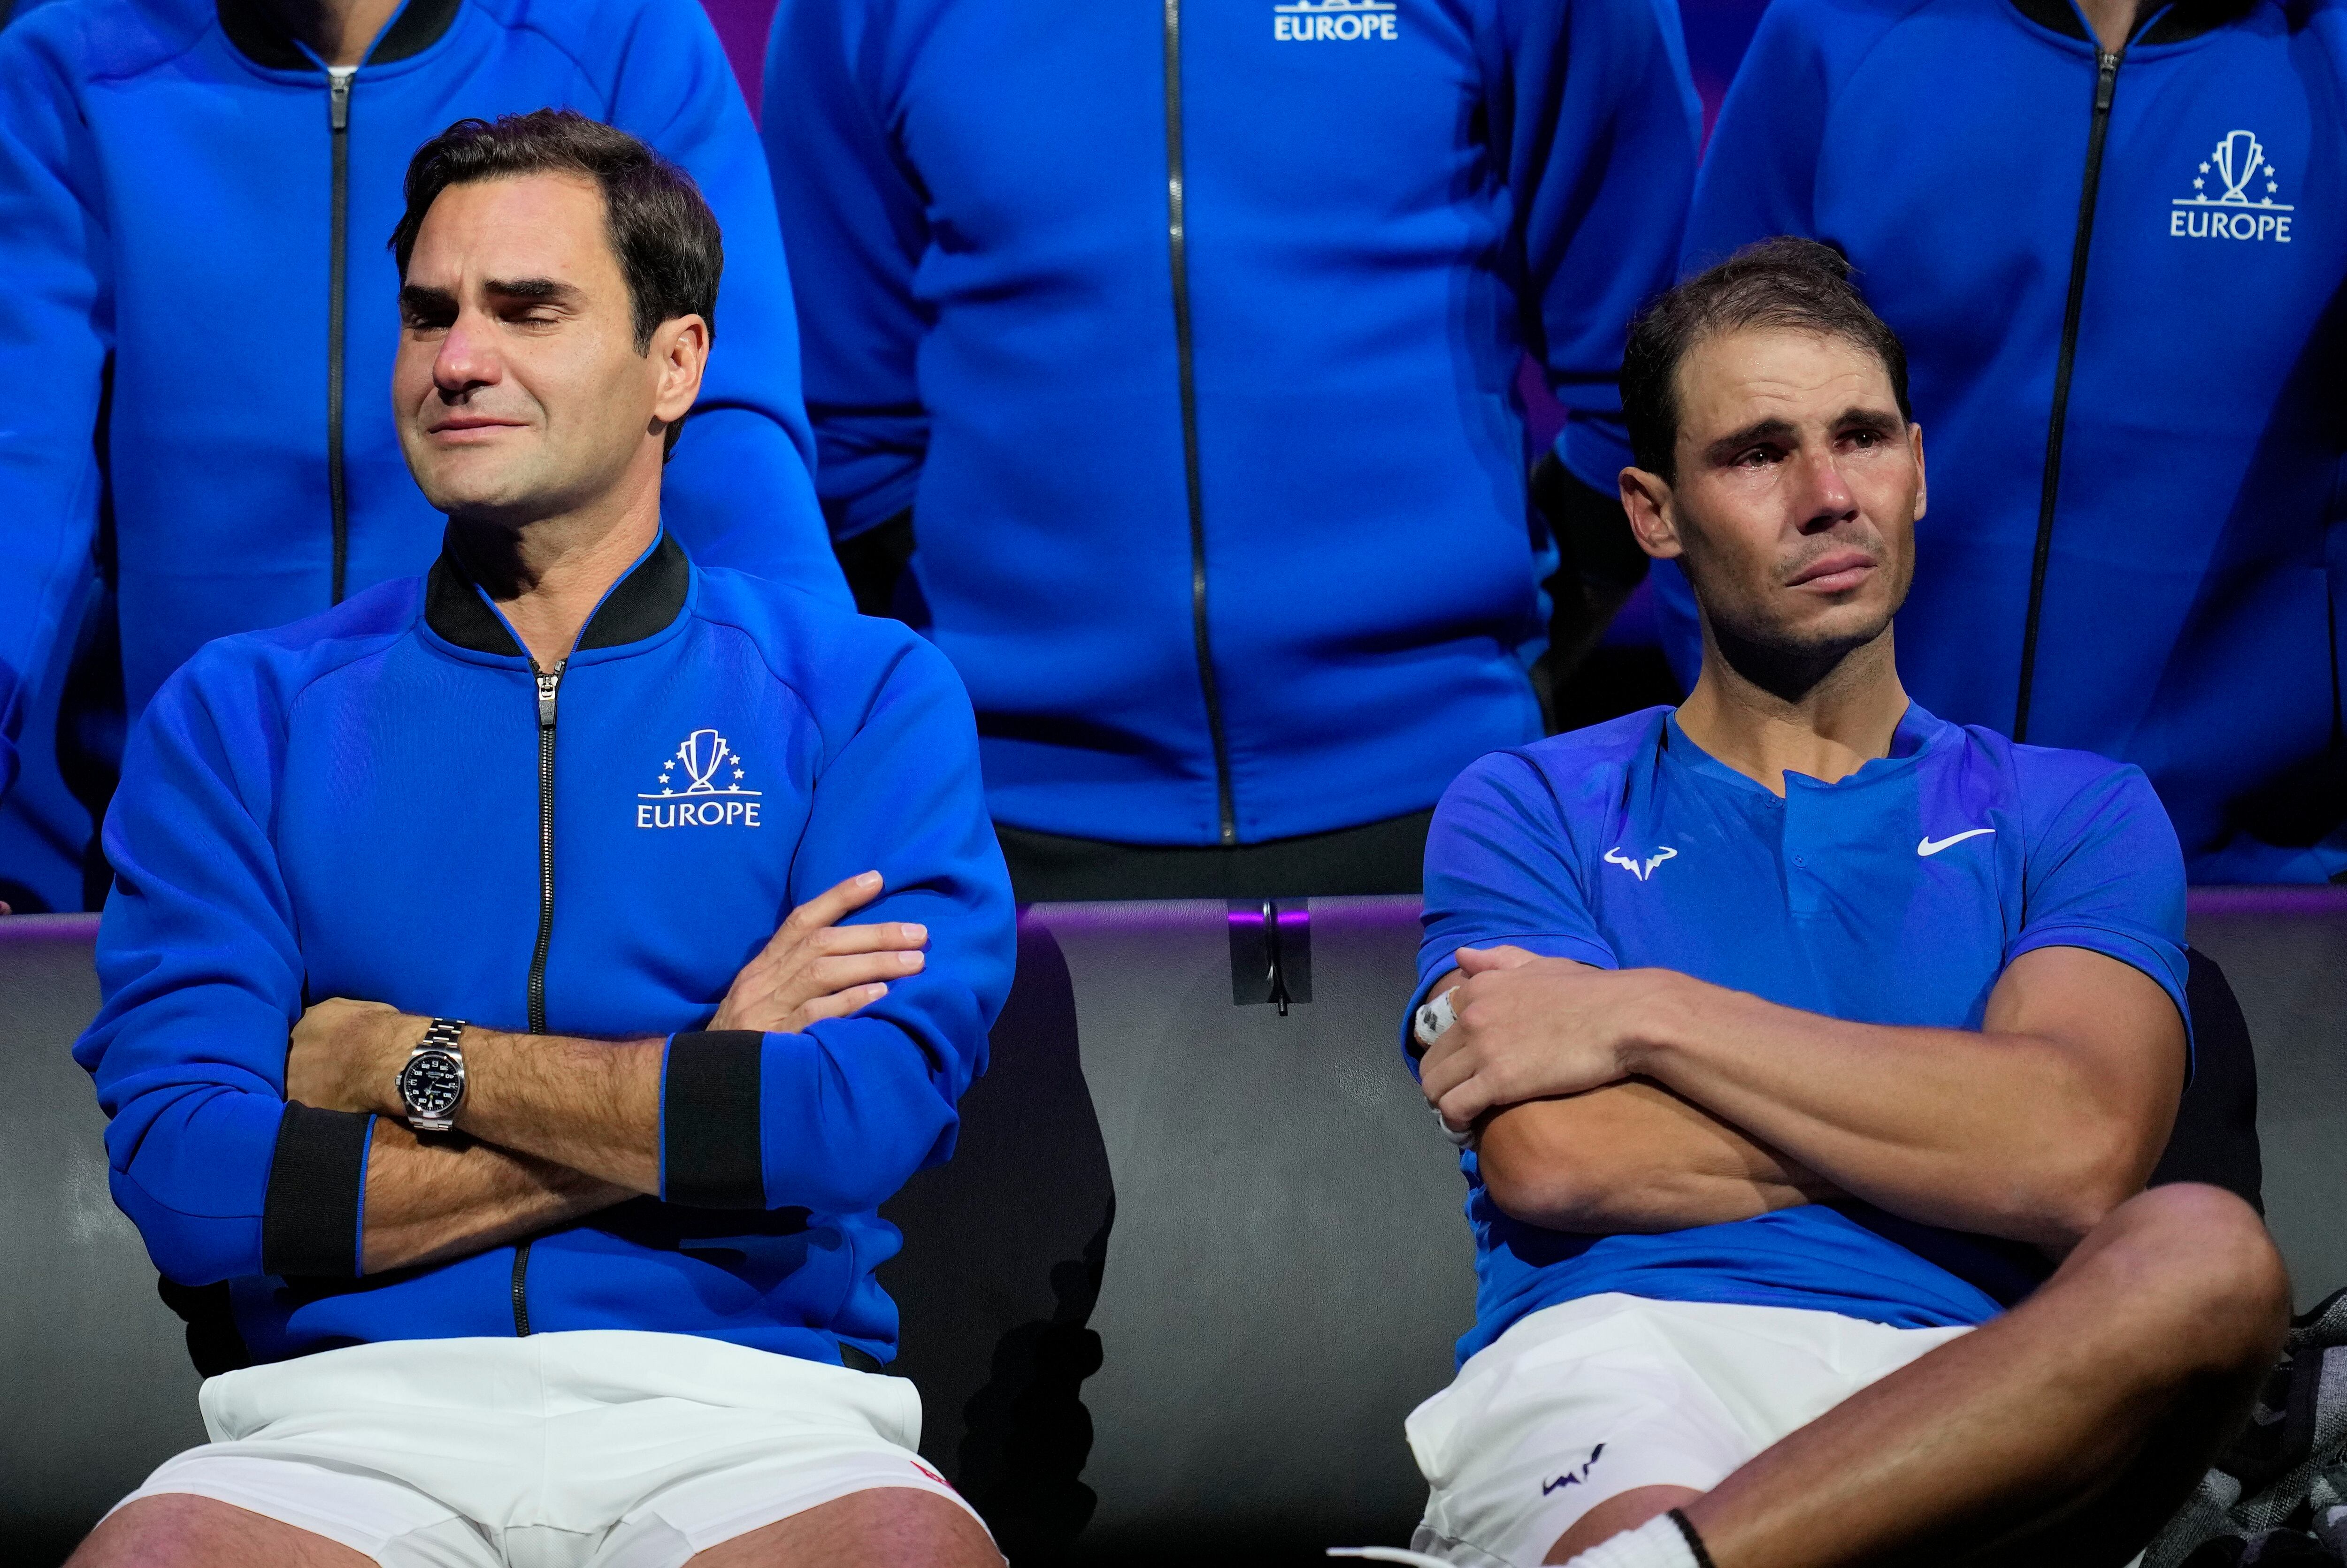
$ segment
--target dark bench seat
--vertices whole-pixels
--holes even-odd
[[[907,1233],[907,1252],[881,1273],[905,1309],[901,1372],[920,1383],[928,1412],[924,1450],[983,1506],[1019,1563],[1316,1561],[1322,1543],[1404,1540],[1423,1496],[1399,1432],[1406,1410],[1449,1378],[1451,1344],[1471,1315],[1471,1254],[1453,1161],[1402,1071],[1394,1046],[1418,934],[1414,899],[1326,899],[1274,911],[1282,972],[1270,976],[1260,916],[1209,904],[1038,906],[1022,921],[1020,984],[995,1033],[995,1064],[966,1102],[963,1143],[953,1163],[918,1177],[887,1211]],[[95,1007],[88,917],[0,920],[0,1050],[12,1090],[0,1114],[0,1536],[26,1564],[57,1561],[98,1514],[161,1458],[202,1438],[179,1323],[159,1302],[143,1247],[108,1196],[97,1109],[67,1048]],[[2333,1216],[2347,1179],[2347,890],[2219,890],[2194,895],[2192,939],[2230,975],[2258,1047],[2267,1207],[2305,1303],[2347,1277],[2347,1230]]]

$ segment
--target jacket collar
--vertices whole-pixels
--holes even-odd
[[[584,627],[574,651],[616,647],[649,639],[668,628],[684,610],[692,570],[683,550],[663,528],[654,546],[605,596]],[[491,608],[455,549],[452,538],[445,537],[443,551],[427,576],[423,616],[430,630],[453,646],[477,652],[517,658],[526,655],[502,618]]]
[[[318,69],[316,60],[299,45],[266,0],[216,0],[217,13],[225,34],[235,47],[255,64],[275,69],[303,71]],[[381,65],[408,58],[436,43],[451,26],[463,0],[407,0],[365,56],[365,64]]]
[[[2160,0],[2138,0],[2135,26],[2140,27],[2145,18],[2157,14],[2151,26],[2131,38],[2131,44],[2157,45],[2187,41],[2240,19],[2255,8],[2260,0],[2175,0],[2171,5]],[[2011,0],[2018,11],[2028,19],[2063,36],[2087,42],[2094,41],[2070,0]]]

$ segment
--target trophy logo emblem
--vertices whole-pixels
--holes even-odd
[[[1285,41],[1393,41],[1399,37],[1397,0],[1292,0],[1274,5],[1275,39]]]
[[[657,790],[638,793],[637,826],[646,828],[740,826],[754,828],[761,825],[762,791],[746,786],[746,764],[722,733],[712,726],[693,729],[660,765]]]
[[[730,753],[730,748],[722,734],[712,727],[692,731],[679,749],[678,757],[690,777],[686,794],[713,794],[718,787],[710,781],[720,764]]]
[[[2216,171],[2226,186],[2219,200],[2234,204],[2247,204],[2250,199],[2245,192],[2250,181],[2265,163],[2265,149],[2250,131],[2237,129],[2228,133],[2217,145],[2212,159]]]
[[[2172,200],[2169,231],[2171,237],[2291,243],[2294,204],[2280,200],[2280,177],[2264,145],[2252,131],[2237,128],[2221,135],[2191,179],[2191,195]]]

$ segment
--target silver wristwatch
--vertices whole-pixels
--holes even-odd
[[[397,1088],[407,1111],[408,1125],[419,1132],[444,1132],[452,1130],[454,1114],[466,1094],[466,1074],[460,1041],[465,1021],[435,1018],[398,1074]]]

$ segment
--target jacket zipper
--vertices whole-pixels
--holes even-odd
[[[2125,52],[2100,51],[2091,122],[2053,396],[2017,686],[2013,740],[2023,743],[2027,737],[2038,637],[2061,470],[2062,449],[2100,174],[2118,69]]]
[[[356,67],[330,67],[328,100],[332,164],[328,345],[327,350],[327,462],[332,537],[331,601],[338,605],[345,596],[347,568],[347,504],[343,451],[344,354],[348,208],[348,129],[350,101]]]
[[[567,665],[567,658],[548,672],[531,663],[536,688],[538,743],[538,826],[539,917],[536,941],[528,978],[527,1002],[529,1032],[546,1033],[545,978],[554,911],[553,840],[554,833],[555,745],[559,686]],[[527,1274],[530,1243],[526,1239],[517,1245],[511,1280],[512,1308],[517,1337],[530,1334],[527,1299]]]
[[[1181,0],[1163,0],[1164,95],[1167,131],[1168,234],[1192,568],[1192,600],[1194,649],[1215,764],[1220,841],[1225,846],[1236,844],[1235,812],[1228,749],[1214,671],[1208,620],[1205,541],[1200,477],[1190,296],[1187,274],[1185,189],[1181,84]]]

